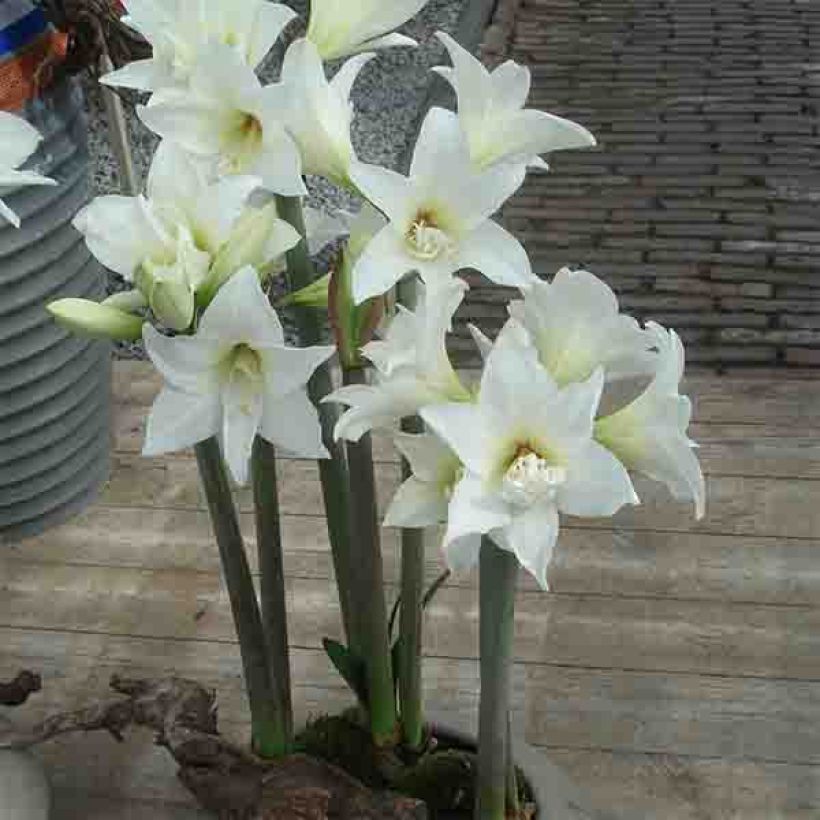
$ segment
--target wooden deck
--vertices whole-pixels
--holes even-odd
[[[625,818],[770,820],[820,817],[820,391],[812,377],[750,372],[735,376],[695,375],[690,381],[709,489],[708,518],[696,526],[687,507],[673,505],[653,490],[645,506],[618,516],[614,522],[574,522],[562,532],[548,596],[522,578],[519,604],[516,683],[518,713],[530,739],[606,805],[623,810]],[[111,673],[191,676],[218,690],[223,728],[242,737],[248,726],[232,624],[191,456],[145,459],[138,455],[144,414],[157,388],[157,380],[143,363],[118,363],[115,375],[117,416],[115,469],[101,500],[81,518],[0,555],[0,677],[26,666],[43,671],[45,689],[25,710],[31,718],[104,694]],[[316,468],[312,462],[281,462],[296,706],[301,717],[346,705],[348,696],[319,649],[321,637],[339,635],[339,622]],[[142,735],[120,744],[101,736],[66,739],[43,748],[56,787],[58,820],[187,818],[197,816],[167,757]],[[474,578],[460,578],[439,595],[426,622],[426,680],[431,701],[468,719],[477,701],[477,607]],[[381,488],[386,499],[398,480],[398,464],[387,446],[377,445]],[[386,567],[392,584],[398,575],[397,536],[385,532]],[[432,543],[427,567],[432,578],[442,565]],[[241,495],[247,535],[252,536],[249,497]]]

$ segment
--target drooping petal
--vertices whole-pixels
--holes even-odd
[[[222,384],[222,435],[221,439],[225,461],[234,479],[238,484],[243,485],[248,482],[250,461],[254,441],[259,430],[263,416],[263,407],[264,399],[261,391],[249,395],[243,384],[229,381]]]
[[[542,589],[548,590],[547,572],[559,531],[559,521],[558,512],[552,503],[533,504],[533,506],[516,514],[502,531],[504,539],[520,563],[536,580]]]
[[[154,403],[148,417],[143,455],[152,456],[184,450],[217,434],[220,428],[221,410],[218,398],[215,394],[196,394],[184,392],[167,386],[162,389]]]

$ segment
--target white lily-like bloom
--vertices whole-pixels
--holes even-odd
[[[7,112],[0,112],[0,187],[16,188],[27,186],[50,186],[57,185],[56,181],[31,171],[18,169],[36,150],[42,138],[38,131],[24,119]],[[20,217],[0,198],[0,214],[16,227],[20,227]]]
[[[486,168],[498,163],[524,164],[545,170],[549,167],[539,155],[559,150],[596,146],[595,137],[584,127],[572,121],[537,110],[524,108],[531,89],[531,75],[529,69],[509,60],[491,72],[474,56],[446,33],[439,31],[438,36],[449,52],[453,65],[434,69],[452,85],[458,97],[458,118],[468,140],[472,160],[478,168]]]
[[[403,46],[417,46],[416,41],[393,31],[417,14],[429,0],[311,0],[307,38],[316,45],[323,60],[331,60],[381,48]]]
[[[401,306],[389,326],[383,340],[366,344],[361,353],[374,364],[376,373],[374,384],[346,386],[336,391],[324,400],[342,403],[349,407],[336,426],[335,437],[357,442],[366,432],[376,428],[389,428],[403,417],[413,415],[423,406],[445,402],[469,401],[471,396],[454,370],[446,349],[446,336],[452,325],[452,317],[462,300],[467,287],[463,281],[454,279],[442,290],[427,290],[422,293],[416,310],[411,312]]]
[[[607,381],[650,374],[654,370],[656,356],[651,350],[654,343],[653,336],[641,327],[635,319],[620,313],[616,295],[604,281],[587,271],[564,268],[557,273],[551,282],[540,280],[525,293],[523,301],[514,301],[509,306],[510,315],[528,331],[538,351],[541,362],[559,385],[587,380],[598,367],[603,367]]]
[[[247,200],[260,183],[259,178],[250,176],[229,177],[211,183],[199,164],[172,143],[163,142],[154,155],[144,196],[131,197],[108,195],[96,198],[75,217],[74,226],[82,233],[91,252],[101,263],[137,286],[147,299],[155,315],[165,326],[178,331],[186,330],[193,320],[197,293],[208,279],[214,261],[223,259],[220,251],[235,242],[235,233],[248,248],[248,238],[242,228],[248,212]],[[300,241],[299,233],[282,220],[266,218],[262,245],[269,259],[283,254]]]
[[[307,396],[306,385],[315,369],[334,354],[333,347],[286,348],[282,325],[260,286],[258,273],[250,267],[239,272],[225,284],[204,314],[195,336],[166,337],[146,323],[143,333],[148,354],[166,382],[150,413],[143,454],[156,455],[181,450],[218,434],[226,461],[236,482],[247,483],[252,445],[257,434],[273,444],[301,457],[326,458],[317,411]]]
[[[342,186],[348,186],[350,164],[355,158],[351,135],[351,128],[354,112],[350,98],[352,87],[362,68],[375,54],[361,54],[347,61],[329,82],[326,78],[324,66],[314,43],[306,39],[300,39],[291,44],[284,57],[280,84],[268,87],[264,94],[278,99],[277,107],[286,113],[283,118],[301,153],[303,173],[322,176]]]
[[[596,422],[595,437],[621,460],[627,467],[667,486],[675,499],[694,502],[697,519],[702,518],[705,512],[705,482],[701,467],[693,451],[697,445],[686,435],[692,412],[691,399],[678,393],[685,366],[685,353],[680,339],[675,332],[650,321],[646,328],[652,335],[656,349],[656,372],[653,380],[644,393],[621,410]]]
[[[127,12],[123,22],[140,32],[152,47],[152,58],[135,61],[101,78],[105,84],[152,92],[169,87],[185,87],[191,79],[198,57],[214,45],[222,44],[234,50],[239,58],[252,69],[256,69],[279,38],[287,24],[296,17],[296,13],[286,5],[265,0],[165,0],[124,0]]]
[[[252,68],[243,61],[231,47],[213,45],[196,60],[188,89],[167,88],[154,94],[147,105],[137,108],[138,115],[151,130],[197,157],[212,162],[217,176],[251,174],[260,178],[264,187],[274,193],[290,196],[300,196],[307,193],[302,178],[301,157],[297,146],[285,129],[282,99],[275,86],[264,88]]]
[[[460,269],[474,268],[498,284],[522,288],[528,288],[535,279],[527,253],[517,239],[490,218],[524,181],[524,169],[510,165],[499,165],[478,174],[472,166],[466,142],[460,130],[452,128],[451,113],[435,107],[426,116],[415,150],[409,177],[381,167],[354,162],[349,176],[366,198],[387,216],[389,223],[370,243],[357,262],[353,274],[353,294],[357,303],[386,292],[406,274],[416,270],[426,284],[438,287]]]
[[[426,407],[420,413],[426,424],[452,448],[466,469],[453,494],[444,545],[447,558],[459,564],[477,561],[478,553],[464,538],[471,535],[490,535],[499,546],[512,552],[543,588],[547,588],[547,569],[559,530],[559,513],[582,516],[610,516],[623,506],[638,501],[625,467],[604,447],[593,439],[593,424],[604,383],[602,370],[597,370],[587,381],[560,388],[539,362],[534,348],[522,348],[516,332],[503,330],[485,365],[477,402]]]

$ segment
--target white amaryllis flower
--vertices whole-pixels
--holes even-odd
[[[243,227],[247,219],[246,201],[261,182],[257,177],[238,176],[210,182],[199,164],[171,143],[163,142],[155,153],[149,174],[145,196],[129,197],[110,195],[96,198],[77,215],[73,224],[84,236],[89,249],[102,264],[135,284],[144,295],[157,318],[167,327],[180,331],[187,330],[193,319],[197,294],[208,281],[215,261],[224,267],[226,252],[241,239],[243,250],[261,246],[269,260],[286,252],[300,241],[299,234],[284,221],[268,217],[254,246]],[[235,265],[224,273],[223,280],[241,266]]]
[[[7,112],[0,112],[0,187],[15,188],[34,185],[41,186],[57,185],[56,181],[31,171],[17,170],[35,151],[42,138],[38,131],[25,120]],[[19,229],[21,223],[19,216],[0,198],[0,214]]]
[[[281,94],[275,85],[264,89],[252,68],[242,61],[233,49],[224,45],[210,47],[200,55],[195,64],[188,89],[168,88],[155,93],[147,105],[138,107],[138,115],[151,130],[196,156],[213,163],[216,174],[220,176],[251,174],[259,177],[266,188],[274,193],[290,196],[300,196],[307,193],[301,175],[301,159],[298,148],[284,126]]]
[[[280,98],[277,106],[284,114],[283,119],[301,151],[303,173],[321,175],[342,186],[348,186],[350,164],[355,158],[351,137],[351,127],[354,113],[350,98],[352,87],[362,68],[375,55],[363,53],[347,61],[329,82],[326,77],[323,63],[314,43],[306,39],[300,39],[291,44],[284,57],[280,85],[269,86],[265,93],[271,98]]]
[[[382,167],[353,162],[349,176],[366,198],[389,218],[389,223],[370,243],[357,262],[353,274],[353,294],[357,303],[386,292],[406,274],[416,270],[427,285],[439,286],[460,269],[474,268],[498,284],[522,288],[530,286],[535,279],[526,251],[514,237],[490,218],[523,182],[524,170],[512,165],[499,165],[480,173],[473,170],[466,143],[459,129],[452,129],[449,112],[434,107],[426,117],[415,150],[409,178]]]
[[[423,291],[416,310],[412,312],[401,307],[389,326],[383,340],[366,344],[361,353],[375,365],[374,384],[346,386],[336,391],[324,400],[342,403],[350,407],[336,425],[335,436],[356,442],[367,432],[375,428],[390,427],[403,417],[413,415],[424,405],[446,402],[469,401],[471,397],[453,368],[446,350],[446,335],[451,328],[453,314],[463,299],[467,286],[460,280],[453,279],[444,289]]]
[[[458,118],[467,137],[473,162],[481,169],[499,163],[519,163],[544,169],[548,167],[539,155],[553,151],[593,146],[597,141],[589,131],[575,122],[537,110],[524,108],[530,91],[531,77],[529,69],[509,60],[491,72],[477,59],[446,33],[439,32],[438,37],[448,49],[453,67],[436,67],[436,71],[452,85],[458,97]]]
[[[122,21],[141,33],[153,48],[152,58],[135,61],[103,77],[101,81],[106,84],[153,92],[166,87],[185,87],[190,80],[196,63],[202,53],[217,44],[228,45],[249,68],[255,69],[269,52],[289,22],[295,18],[295,12],[286,5],[262,0],[174,0],[168,3],[157,0],[123,0],[128,13]]]
[[[547,569],[559,529],[559,513],[582,516],[610,516],[624,505],[638,502],[626,469],[608,450],[593,439],[593,423],[603,387],[603,371],[597,370],[588,380],[561,389],[540,364],[534,348],[525,349],[505,329],[496,342],[486,364],[476,403],[450,404],[422,408],[421,415],[430,428],[450,446],[464,465],[465,473],[453,492],[444,547],[449,560],[460,563],[478,560],[478,552],[466,541],[470,555],[458,552],[465,549],[464,536],[489,534],[501,548],[511,550],[542,587],[547,588]]]
[[[418,13],[429,0],[311,0],[307,38],[316,45],[323,60],[331,60],[370,50],[388,47],[417,45],[416,41],[393,31]]]
[[[257,271],[246,267],[226,283],[205,312],[195,335],[171,338],[160,334],[150,324],[143,328],[147,353],[166,381],[148,419],[144,455],[154,455],[181,450],[218,434],[225,458],[236,482],[247,482],[252,447],[256,435],[296,455],[313,458],[327,458],[316,409],[307,398],[306,385],[316,368],[334,354],[333,347],[286,348],[282,325],[261,288]]]
[[[654,367],[656,356],[652,351],[653,337],[633,318],[620,313],[616,295],[606,283],[587,271],[564,268],[557,273],[551,282],[540,280],[525,293],[523,301],[513,301],[509,307],[510,315],[528,331],[537,349],[542,363],[559,385],[587,380],[599,366],[603,366],[607,381],[649,374]]]
[[[684,371],[685,357],[683,345],[675,332],[650,321],[646,328],[653,338],[656,350],[656,372],[653,380],[644,393],[621,410],[595,422],[595,438],[617,456],[627,467],[667,486],[675,499],[694,502],[697,519],[702,518],[705,512],[705,483],[701,467],[692,449],[698,446],[687,437],[687,429],[691,418],[692,406],[689,397],[680,395],[679,388]]]

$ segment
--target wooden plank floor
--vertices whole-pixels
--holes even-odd
[[[518,717],[529,738],[605,805],[622,809],[626,818],[771,820],[820,817],[820,450],[820,404],[812,377],[748,372],[735,376],[695,375],[690,381],[709,489],[709,515],[695,526],[688,508],[670,503],[657,489],[641,485],[646,504],[608,521],[573,521],[564,529],[551,573],[553,591],[545,596],[522,577],[518,608],[515,686]],[[123,361],[115,367],[116,452],[114,473],[98,504],[70,523],[0,554],[0,678],[24,666],[42,670],[46,689],[25,710],[31,718],[102,695],[112,673],[191,676],[218,690],[222,727],[240,739],[248,729],[236,643],[193,460],[188,454],[152,460],[139,457],[143,418],[159,384],[147,365]],[[339,636],[339,620],[315,464],[286,459],[281,466],[296,707],[300,718],[341,707],[350,699],[319,649],[322,636]],[[165,755],[144,735],[120,745],[103,736],[65,739],[42,749],[57,790],[57,818],[186,818],[198,816]],[[477,703],[477,605],[474,577],[455,578],[433,605],[425,627],[426,683],[430,702],[450,708],[456,718],[470,721]],[[379,487],[385,501],[398,481],[398,464],[387,443],[378,441]],[[394,597],[398,566],[398,537],[387,530],[384,545],[390,597]],[[431,579],[442,568],[433,537],[426,566]],[[246,533],[252,543],[249,496],[239,493]]]

